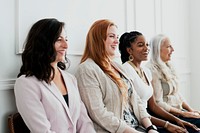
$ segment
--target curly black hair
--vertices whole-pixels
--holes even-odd
[[[131,47],[131,43],[132,43],[136,40],[138,36],[142,35],[143,34],[137,31],[133,31],[131,32],[126,32],[123,34],[121,36],[119,40],[119,50],[121,54],[121,59],[122,63],[124,63],[129,60],[129,53],[127,52],[127,48],[130,48]]]

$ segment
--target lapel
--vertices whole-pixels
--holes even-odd
[[[148,86],[151,86],[151,83],[149,75],[147,73],[145,68],[143,68],[143,71],[148,83]]]
[[[60,101],[63,106],[64,107],[68,117],[70,120],[72,124],[73,124],[73,123],[69,109],[69,107],[68,107],[66,102],[63,97],[63,96],[53,81],[52,80],[50,85],[43,81],[44,86],[46,86],[46,87],[58,100],[59,101]],[[61,73],[64,79],[65,84],[68,90],[68,98],[70,101],[70,93],[69,95],[70,91],[69,88],[71,87],[67,87],[68,85],[66,83],[65,78],[61,70]],[[69,105],[70,107],[70,103],[69,101]]]
[[[61,73],[63,77],[64,81],[65,84],[68,92],[68,100],[69,108],[67,105],[67,109],[70,110],[72,110],[73,113],[73,106],[77,105],[73,102],[75,101],[74,97],[78,98],[75,96],[73,95],[75,95],[73,91],[74,84],[72,84],[72,80],[70,76],[69,78],[69,75],[65,75],[67,74],[62,70],[60,70]]]
[[[111,62],[112,66],[119,72],[127,79],[130,80],[126,74],[124,74],[126,73],[122,71],[122,67],[118,64],[115,62]],[[120,67],[120,68],[119,69],[119,67]]]

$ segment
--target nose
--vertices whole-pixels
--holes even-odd
[[[119,44],[119,41],[117,40],[114,42],[117,44]]]
[[[149,45],[147,43],[144,47],[145,50],[149,51],[150,49]]]
[[[171,49],[173,53],[174,49],[171,45]]]
[[[119,44],[119,39],[120,38],[116,37],[114,42],[117,44]]]
[[[62,44],[63,47],[67,49],[68,47],[68,40],[65,40]]]

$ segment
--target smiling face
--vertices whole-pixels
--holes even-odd
[[[66,38],[66,34],[64,29],[62,29],[62,31],[59,37],[55,43],[55,45],[56,55],[57,53],[55,62],[60,62],[65,60],[66,51],[68,47],[67,39]]]
[[[171,55],[174,50],[169,39],[167,38],[165,39],[164,39],[161,45],[160,50],[160,57],[163,62],[167,62],[167,61],[171,60]]]
[[[114,58],[115,52],[115,51],[119,42],[118,40],[117,27],[113,25],[113,26],[108,27],[107,32],[107,36],[105,42],[105,47],[106,51],[108,54],[108,56],[112,58],[113,56]]]
[[[146,41],[145,37],[142,35],[140,35],[140,37],[139,35],[133,43],[131,43],[131,47],[129,48],[127,48],[128,53],[133,56],[134,60],[134,62],[136,62],[140,63],[142,61],[146,61],[148,58],[149,50],[149,46],[147,42]]]

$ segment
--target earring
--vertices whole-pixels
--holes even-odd
[[[133,61],[134,59],[135,58],[131,55],[129,55],[129,61]]]

